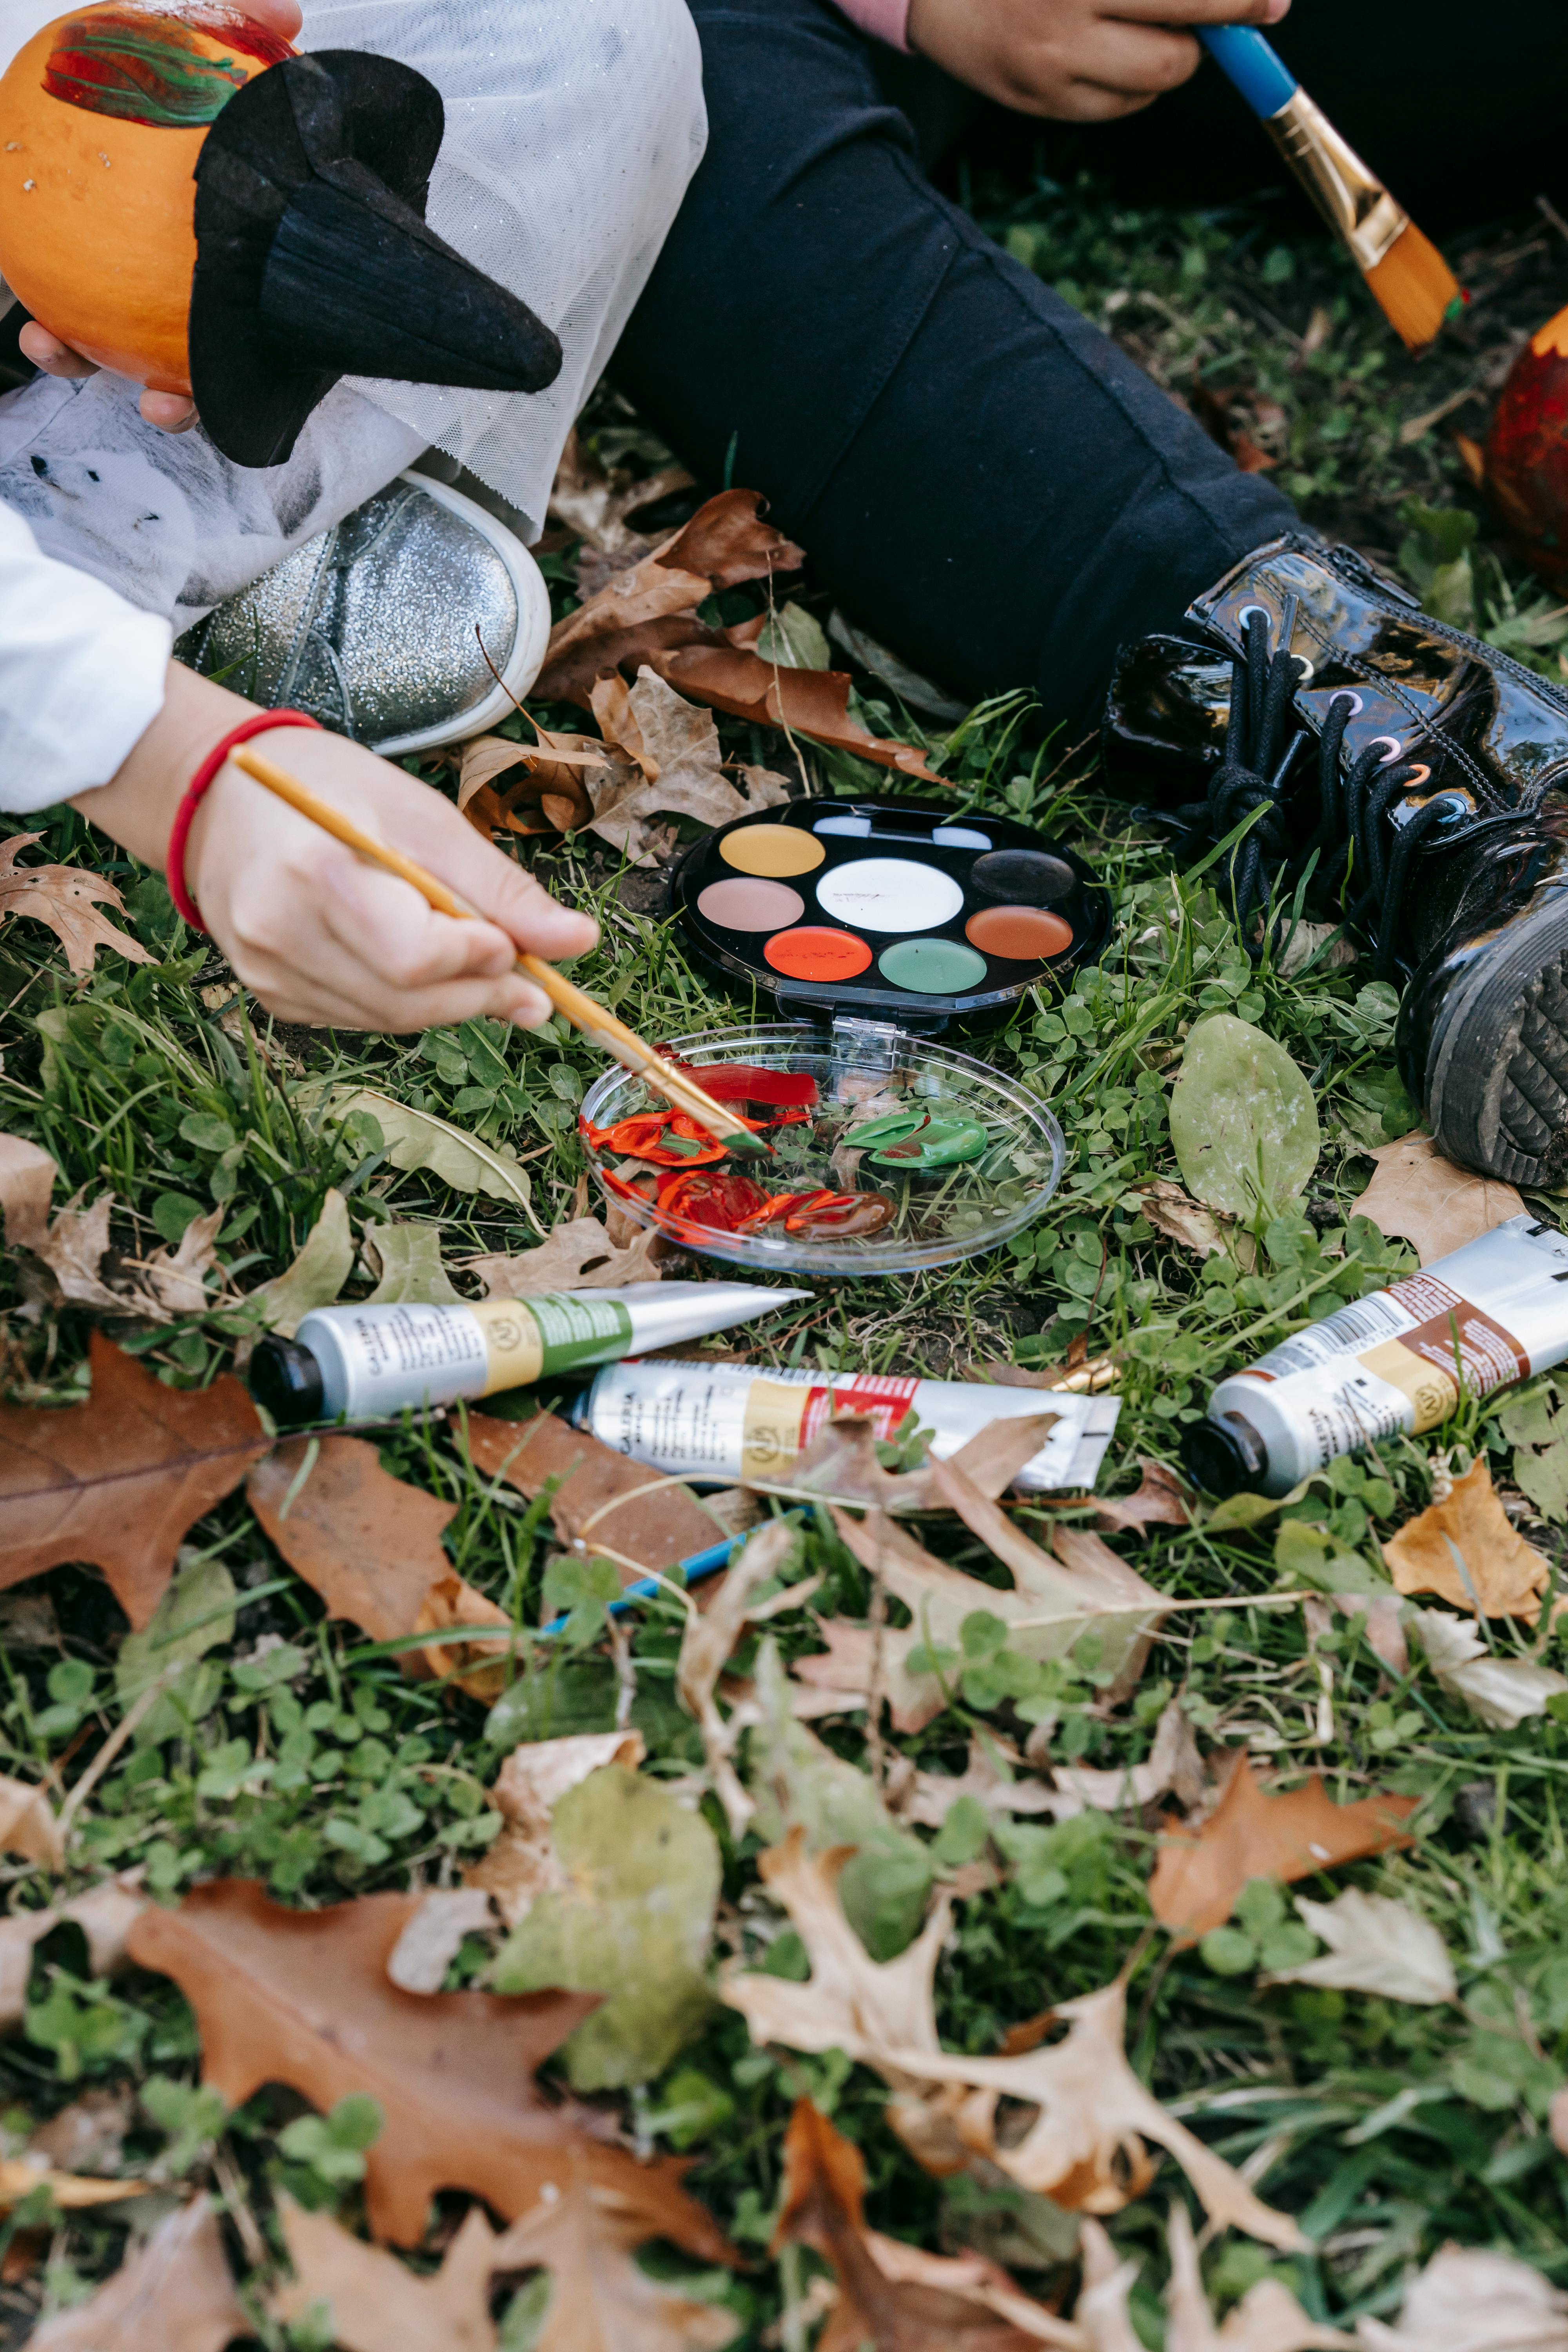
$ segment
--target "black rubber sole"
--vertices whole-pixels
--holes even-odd
[[[1499,936],[1492,950],[1456,984],[1451,1002],[1436,1024],[1427,1059],[1426,1090],[1428,1120],[1440,1151],[1456,1162],[1517,1185],[1553,1187],[1568,1177],[1568,892],[1553,892]]]

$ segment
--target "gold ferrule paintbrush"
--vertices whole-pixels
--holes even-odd
[[[563,977],[552,965],[531,952],[520,951],[513,968],[538,984],[554,1008],[593,1043],[672,1102],[718,1140],[741,1152],[768,1152],[772,1149],[735,1114],[641,1040],[611,1012]],[[255,781],[363,858],[409,883],[436,911],[455,919],[489,919],[405,854],[375,839],[297,779],[247,744],[231,751],[230,760]]]
[[[1320,211],[1346,245],[1376,299],[1408,348],[1420,350],[1432,341],[1444,323],[1465,301],[1461,288],[1440,254],[1297,81],[1268,40],[1252,27],[1224,26],[1199,29],[1199,37],[1253,110]]]

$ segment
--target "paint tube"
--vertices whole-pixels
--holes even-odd
[[[1568,1360],[1568,1236],[1525,1213],[1440,1260],[1309,1327],[1215,1389],[1205,1421],[1191,1430],[1183,1450],[1187,1470],[1208,1490],[1221,1495],[1247,1489],[1279,1497],[1332,1460],[1402,1431],[1417,1435],[1442,1423],[1463,1392],[1480,1397]]]
[[[787,1484],[790,1466],[831,1416],[858,1412],[871,1419],[879,1438],[890,1441],[908,1426],[928,1429],[931,1454],[945,1459],[993,1421],[1055,1411],[1060,1417],[1043,1447],[1026,1464],[1015,1483],[1027,1491],[1092,1487],[1117,1422],[1119,1399],[962,1383],[793,1370],[647,1361],[615,1365],[599,1373],[575,1409],[576,1423],[626,1457],[669,1474],[702,1481]]]
[[[377,1420],[413,1408],[481,1397],[651,1348],[672,1346],[775,1310],[811,1293],[731,1283],[671,1282],[474,1303],[335,1306],[307,1314],[292,1340],[270,1334],[257,1345],[249,1370],[252,1391],[279,1423]]]

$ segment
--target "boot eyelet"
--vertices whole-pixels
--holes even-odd
[[[1371,745],[1383,744],[1388,747],[1385,756],[1378,764],[1384,767],[1391,766],[1403,757],[1404,746],[1401,740],[1386,734],[1373,738]]]
[[[1300,674],[1296,682],[1298,691],[1310,683],[1315,674],[1316,666],[1311,660],[1303,656],[1292,654],[1292,658],[1296,663]]]
[[[1363,698],[1360,693],[1351,689],[1341,688],[1335,691],[1329,705],[1331,712],[1341,701],[1350,704],[1349,717],[1353,718],[1361,714],[1364,707]]]
[[[1259,604],[1252,603],[1241,608],[1236,617],[1236,626],[1240,633],[1245,634],[1249,619],[1255,615],[1261,617],[1264,621],[1266,631],[1271,633],[1275,617],[1268,609]]]

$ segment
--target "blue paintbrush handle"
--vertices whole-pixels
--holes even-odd
[[[1199,38],[1259,119],[1266,121],[1277,115],[1294,95],[1300,84],[1264,35],[1250,27],[1227,26],[1197,29]]]

